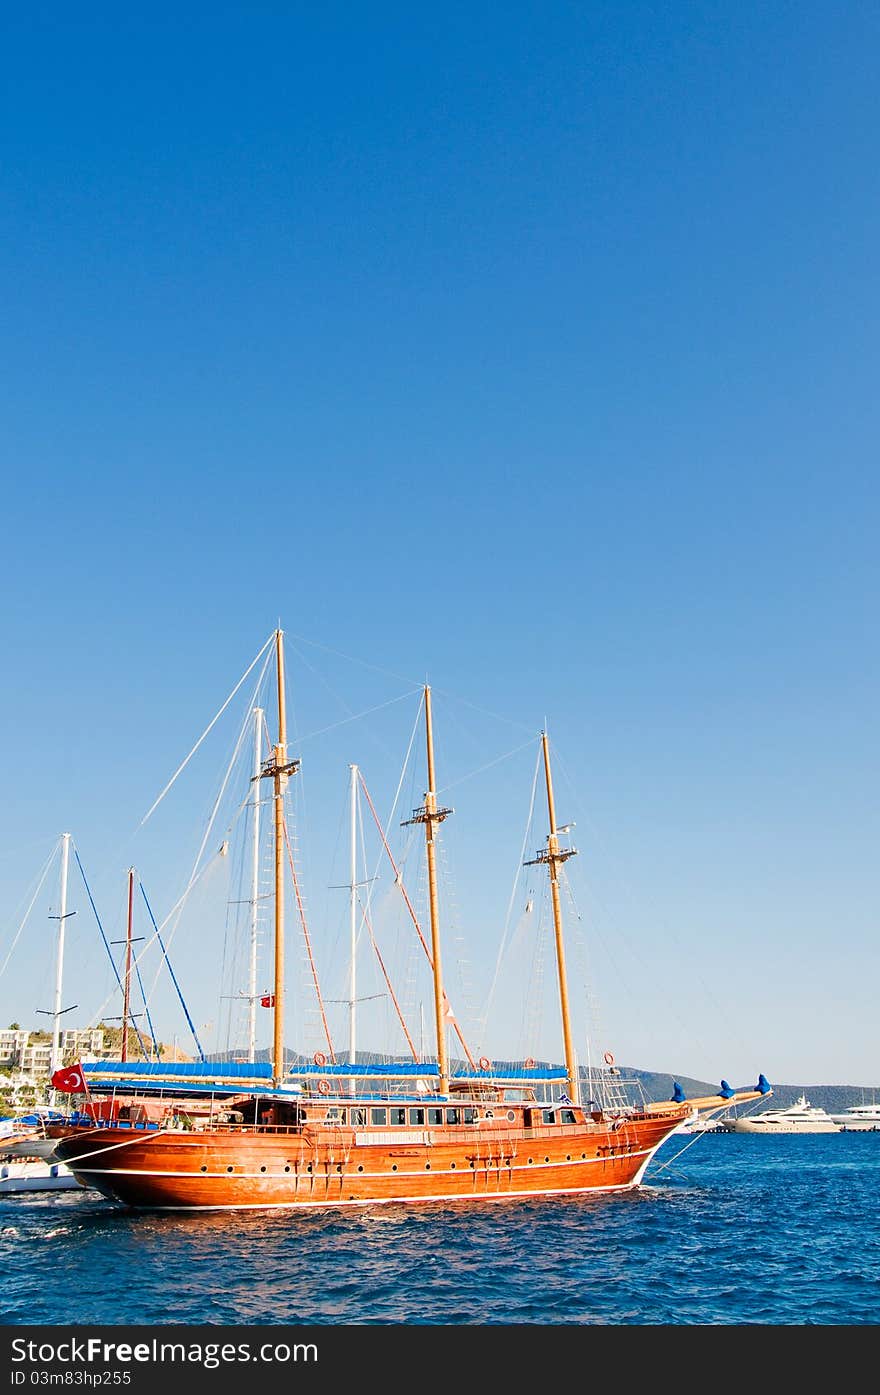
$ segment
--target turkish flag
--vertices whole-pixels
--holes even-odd
[[[275,1006],[275,994],[266,994],[261,997],[261,1006],[265,1008],[271,1008]]]
[[[79,1093],[87,1093],[87,1088],[81,1065],[57,1070],[51,1076],[51,1085],[62,1092],[74,1094]]]

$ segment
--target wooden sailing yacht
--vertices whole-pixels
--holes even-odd
[[[694,1111],[757,1098],[771,1090],[762,1076],[754,1089],[644,1105],[582,1103],[570,1019],[559,884],[560,867],[574,852],[562,846],[556,822],[548,737],[541,735],[550,832],[534,862],[547,866],[551,894],[565,1068],[537,1067],[533,1061],[498,1072],[488,1058],[451,1063],[446,1042],[449,1006],[443,982],[436,862],[436,829],[451,811],[437,803],[430,687],[424,687],[427,790],[410,821],[425,830],[436,1058],[378,1066],[317,1056],[311,1064],[286,1071],[284,1049],[284,788],[301,763],[287,755],[282,631],[274,633],[278,710],[277,742],[259,777],[271,781],[274,812],[274,1025],[271,1063],[103,1063],[89,1078],[89,1117],[57,1127],[57,1154],[80,1180],[117,1202],[136,1208],[193,1209],[336,1207],[381,1203],[478,1202],[616,1191],[639,1186],[657,1149]]]

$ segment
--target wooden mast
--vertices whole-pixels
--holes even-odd
[[[448,808],[439,808],[436,800],[431,701],[431,687],[424,685],[427,760],[427,789],[423,806],[413,812],[413,817],[405,823],[423,823],[425,827],[431,928],[431,951],[438,1066],[438,1093],[446,1095],[449,1087],[449,1072],[446,1038],[445,994],[443,989],[436,866],[435,827],[454,811]]]
[[[289,776],[299,768],[300,760],[288,761],[287,756],[283,642],[283,633],[280,628],[275,631],[278,719],[278,736],[272,755],[262,768],[259,778],[271,778],[273,782],[275,870],[275,890],[274,978],[273,995],[274,1019],[272,1062],[274,1087],[280,1086],[284,1073],[284,853],[285,840],[284,794]]]
[[[572,1039],[563,935],[558,870],[561,864],[576,853],[576,849],[560,849],[558,834],[550,764],[548,737],[546,731],[541,734],[549,818],[549,831],[546,848],[525,865],[547,864],[549,873],[554,925],[559,991],[568,1092],[569,1098],[575,1103],[579,1102],[579,1086],[577,1064]]]
[[[123,1005],[121,1051],[121,1060],[125,1063],[128,1059],[128,1036],[130,1012],[130,991],[132,936],[133,904],[134,868],[130,867],[128,877],[128,898],[127,927],[123,992]]]

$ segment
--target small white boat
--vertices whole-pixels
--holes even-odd
[[[76,1189],[82,1189],[80,1184],[64,1163],[35,1158],[14,1158],[0,1162],[0,1197],[10,1194]]]
[[[46,1133],[46,1123],[60,1121],[65,1117],[62,1112],[47,1106],[36,1106],[26,1112],[7,1118],[0,1119],[0,1159],[53,1159],[56,1140],[49,1138]]]
[[[852,1105],[843,1112],[829,1115],[844,1131],[880,1131],[880,1103]]]
[[[777,1134],[828,1134],[842,1131],[842,1126],[820,1107],[811,1105],[802,1094],[795,1103],[785,1108],[779,1108],[761,1113],[727,1118],[721,1121],[725,1131],[738,1133]]]
[[[682,1124],[676,1132],[680,1134],[686,1134],[721,1133],[726,1131],[725,1120],[714,1113],[702,1114],[695,1109],[693,1114]]]

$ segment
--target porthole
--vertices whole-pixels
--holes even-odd
[[[512,1110],[507,1110],[507,1118],[510,1123],[514,1122],[516,1118],[516,1113]]]
[[[424,1165],[426,1170],[430,1170],[431,1166],[430,1162],[428,1162]]]
[[[570,1154],[565,1156],[567,1161],[571,1161],[571,1155]]]
[[[529,1157],[527,1160],[528,1165],[531,1165],[533,1162],[533,1158]]]
[[[284,1168],[284,1172],[286,1173],[290,1173],[291,1169],[291,1168],[290,1164],[286,1164]]]
[[[232,1165],[228,1165],[226,1169],[227,1173],[231,1173],[234,1171],[234,1167]]]
[[[311,1173],[313,1169],[312,1163],[308,1163],[306,1167],[306,1169],[307,1173]]]
[[[207,1172],[207,1165],[202,1165],[200,1169],[201,1172],[203,1173]]]
[[[341,1164],[337,1164],[336,1167],[336,1171],[337,1173],[341,1173],[343,1169]]]
[[[450,1163],[450,1167],[453,1171],[456,1167],[456,1164],[454,1161]]]
[[[265,1173],[267,1170],[266,1165],[261,1165],[260,1169],[261,1173]]]
[[[545,1163],[549,1163],[551,1161],[550,1160],[549,1156],[545,1156]]]
[[[398,1168],[397,1164],[392,1164],[391,1168],[392,1172],[397,1172]]]
[[[358,1165],[357,1170],[357,1171],[362,1173],[364,1169],[363,1165]]]

